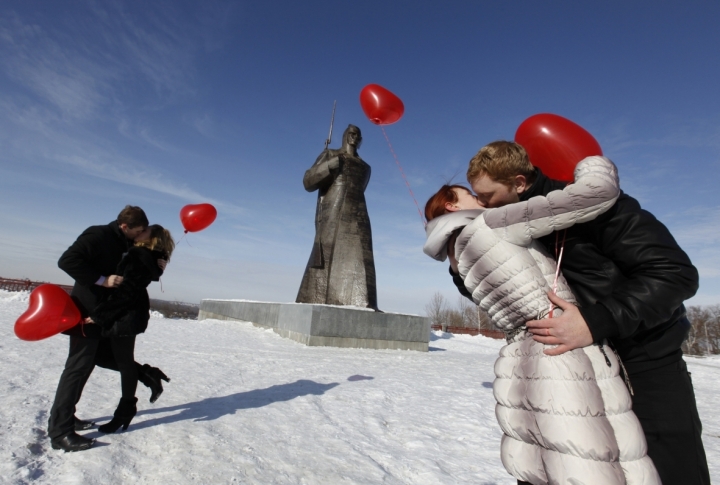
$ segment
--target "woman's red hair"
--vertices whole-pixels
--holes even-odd
[[[446,184],[441,187],[438,192],[433,195],[427,202],[425,206],[425,215],[427,222],[446,213],[446,209],[445,206],[447,203],[454,204],[458,202],[458,196],[454,189],[460,189],[469,193],[470,192],[466,187],[459,185],[448,185]]]

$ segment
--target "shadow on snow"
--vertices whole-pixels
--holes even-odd
[[[139,411],[137,415],[145,415],[181,411],[175,414],[132,424],[128,430],[132,431],[163,424],[167,424],[185,420],[202,421],[211,421],[227,415],[233,414],[239,410],[263,407],[278,402],[289,401],[297,397],[309,395],[321,395],[340,384],[338,383],[321,384],[310,380],[299,380],[291,383],[276,385],[266,388],[237,393],[221,397],[211,397],[195,402],[185,403],[180,405]]]

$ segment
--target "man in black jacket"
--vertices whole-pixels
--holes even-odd
[[[682,302],[694,295],[698,287],[698,274],[685,252],[679,247],[667,228],[630,196],[622,193],[615,205],[596,219],[544,237],[539,240],[550,254],[558,257],[562,248],[561,270],[578,300],[578,307],[550,294],[550,300],[564,311],[560,317],[526,322],[536,341],[557,347],[544,353],[556,355],[608,339],[616,350],[625,367],[633,401],[633,407],[646,435],[649,452],[664,484],[709,484],[709,473],[701,436],[701,426],[689,373],[682,357],[681,347],[690,327]],[[549,179],[531,165],[524,149],[515,143],[499,141],[486,145],[470,162],[468,180],[483,206],[496,207],[542,195],[564,188],[565,183]],[[450,269],[454,281],[460,292],[470,297],[461,278]]]
[[[148,220],[143,210],[138,207],[126,206],[119,214],[117,220],[103,226],[93,226],[85,230],[59,260],[58,265],[75,280],[71,296],[84,318],[95,308],[99,301],[122,282],[122,277],[113,273],[135,237],[148,226]],[[93,440],[78,435],[75,431],[90,428],[94,423],[78,420],[75,416],[75,407],[80,398],[83,388],[95,365],[118,371],[118,367],[107,339],[100,339],[100,329],[95,326],[81,323],[63,333],[70,335],[69,355],[59,382],[48,425],[48,433],[53,448],[68,451],[84,450],[92,446]],[[165,375],[158,369],[136,363],[140,381],[153,389],[152,402],[162,391],[160,380]]]

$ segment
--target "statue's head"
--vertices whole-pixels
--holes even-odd
[[[355,150],[359,149],[362,141],[361,130],[357,126],[350,124],[343,134],[342,142],[344,146],[348,145],[354,147]]]

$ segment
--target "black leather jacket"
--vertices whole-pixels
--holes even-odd
[[[666,227],[647,211],[643,210],[635,199],[622,193],[616,204],[608,211],[594,220],[567,229],[561,270],[578,300],[578,306],[596,342],[609,338],[631,374],[679,359],[682,355],[680,347],[687,335],[690,324],[685,315],[684,301],[694,295],[698,288],[698,273],[687,255],[678,245]],[[538,170],[536,181],[520,198],[524,200],[563,188],[565,184],[548,178]],[[562,242],[563,234],[554,233],[539,239],[550,255],[555,255],[556,241]],[[463,294],[469,295],[458,275],[453,275],[454,281]]]
[[[117,223],[114,221],[106,225],[88,227],[63,254],[58,261],[58,266],[75,280],[71,296],[81,313],[82,317],[87,317],[100,301],[116,290],[99,286],[95,284],[100,277],[115,274],[116,269],[124,254],[128,250],[130,242],[122,232]],[[80,337],[100,338],[100,332],[98,327],[81,323],[63,333]]]

